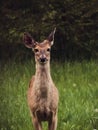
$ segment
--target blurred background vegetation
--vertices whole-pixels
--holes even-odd
[[[55,37],[55,44],[53,48],[53,54],[52,52],[54,58],[63,60],[70,59],[72,60],[77,59],[79,60],[84,59],[98,58],[98,1],[96,0],[60,0],[25,0],[0,0],[0,59],[5,59],[14,58],[22,60],[26,57],[31,57],[32,53],[30,51],[26,51],[24,46],[22,45],[23,41],[22,40],[22,36],[24,32],[28,32],[31,33],[34,38],[38,41],[40,41],[47,37],[50,32],[55,28],[53,27],[57,27],[57,31]]]

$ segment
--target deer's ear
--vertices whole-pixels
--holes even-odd
[[[31,36],[29,33],[24,33],[23,38],[24,45],[28,48],[34,48],[36,46],[36,42],[35,41]]]
[[[51,45],[52,46],[54,42],[54,35],[56,31],[56,27],[50,34],[47,39],[50,43]]]

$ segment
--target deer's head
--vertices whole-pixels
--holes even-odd
[[[53,46],[54,40],[54,36],[56,29],[53,30],[55,31],[52,31],[48,37],[43,42],[39,42],[41,43],[35,41],[30,34],[26,33],[25,32],[23,38],[24,44],[27,48],[31,48],[33,51],[35,55],[35,61],[40,64],[43,65],[47,63],[50,59],[50,53],[52,44]]]

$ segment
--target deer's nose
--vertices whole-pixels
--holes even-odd
[[[45,63],[47,60],[46,56],[43,54],[40,56],[40,61],[41,63]]]
[[[40,62],[44,63],[44,61],[45,63],[47,59],[45,57],[41,57],[43,58],[40,58]]]

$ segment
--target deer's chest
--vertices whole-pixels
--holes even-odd
[[[34,91],[37,99],[38,97],[40,101],[41,98],[41,100],[44,99],[44,100],[48,98],[48,97],[51,92],[51,81],[42,77],[39,79],[35,80],[33,90],[34,88]]]
[[[34,91],[33,90],[34,94],[34,99],[37,104],[43,108],[41,109],[47,108],[49,106],[50,102],[51,92],[52,94],[51,90],[52,91],[51,85],[49,81],[46,80],[42,81],[43,80],[35,82]]]

